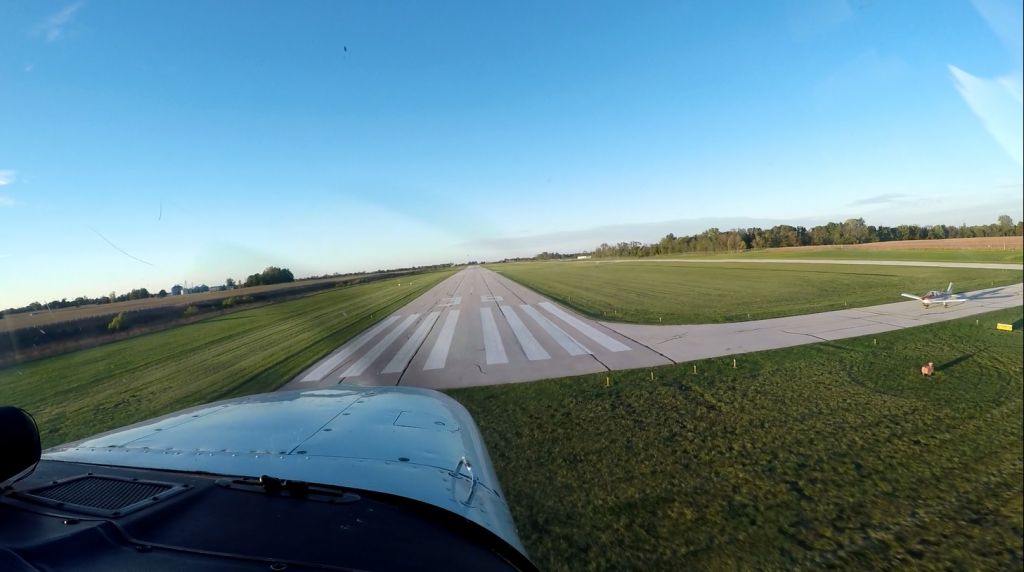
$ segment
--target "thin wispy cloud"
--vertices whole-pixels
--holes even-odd
[[[1019,24],[1022,18],[1020,3],[995,0],[975,0],[973,4],[993,32],[1016,59],[1016,68],[1001,76],[993,78],[978,77],[954,65],[948,66],[958,92],[992,137],[1019,166],[1024,166],[1024,69],[1021,62],[1021,48],[1024,44],[1024,35]]]
[[[901,201],[907,198],[907,195],[896,193],[885,193],[864,198],[850,203],[847,206],[864,206],[888,204]]]
[[[12,197],[5,195],[0,195],[0,208],[8,207],[12,207],[20,205],[21,203]]]
[[[15,179],[16,175],[16,171],[12,170],[0,170],[0,186],[5,186],[11,184]]]
[[[1011,75],[988,79],[975,76],[950,64],[949,69],[956,83],[956,88],[971,110],[982,122],[985,128],[995,140],[1019,166],[1024,166],[1024,103],[1021,96],[1022,90],[1022,79],[1020,75]]]
[[[76,14],[83,6],[84,2],[79,1],[68,5],[57,12],[49,16],[36,26],[35,33],[43,36],[49,42],[53,42],[61,38],[64,34],[65,29],[72,21]]]

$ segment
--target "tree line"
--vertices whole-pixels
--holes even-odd
[[[931,226],[901,225],[895,227],[867,225],[863,218],[849,219],[843,223],[832,222],[809,229],[801,226],[779,225],[766,229],[759,228],[735,229],[723,231],[713,227],[698,234],[678,237],[670,233],[656,243],[620,242],[614,245],[604,243],[593,250],[593,257],[640,257],[664,254],[702,252],[740,252],[745,250],[795,246],[828,245],[844,245],[903,240],[924,240],[957,238],[1015,236],[1024,235],[1024,220],[1016,223],[1007,215],[1001,215],[996,223],[985,225],[935,225]]]
[[[145,288],[138,288],[120,295],[113,292],[106,296],[94,297],[80,296],[70,300],[66,298],[51,301],[47,303],[33,302],[25,306],[9,308],[0,312],[0,319],[4,315],[92,305],[108,304],[118,302],[155,297],[161,298],[171,295],[208,292],[212,289],[205,284],[184,288],[176,283],[171,289],[170,295],[164,288],[154,295]],[[295,280],[291,271],[286,268],[268,267],[261,273],[251,275],[242,286],[250,286],[291,282]],[[225,282],[225,289],[231,289],[236,287],[236,281],[229,277]]]

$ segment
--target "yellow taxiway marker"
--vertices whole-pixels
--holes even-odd
[[[1004,331],[1013,331],[1013,324],[997,323],[996,328],[996,329]]]

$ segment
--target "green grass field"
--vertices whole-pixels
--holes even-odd
[[[22,406],[34,415],[40,427],[44,448],[191,406],[229,397],[273,390],[290,380],[300,371],[353,336],[432,287],[453,272],[437,272],[410,277],[406,277],[341,288],[287,302],[246,310],[159,332],[0,370],[0,403]]]
[[[451,391],[471,412],[482,430],[524,543],[541,570],[821,569],[829,568],[1021,569],[1024,480],[1021,308],[970,318],[880,335],[740,356],[737,369],[725,358],[659,368]],[[917,367],[933,360],[938,369],[933,379],[922,378]],[[995,321],[1018,323],[1015,333],[995,331]]]
[[[913,261],[1017,263],[1024,263],[1024,251],[1018,248],[1005,250],[996,248],[986,249],[920,249],[916,250],[904,249],[887,250],[883,249],[836,248],[823,249],[771,249],[752,251],[742,254],[718,255],[714,257],[729,258],[758,258],[803,259],[866,260],[888,260]]]
[[[920,293],[934,289],[944,289],[951,280],[957,292],[1016,283],[1024,279],[1024,271],[885,266],[778,264],[568,261],[502,264],[488,267],[588,316],[607,321],[638,323],[691,324],[730,322],[786,316],[901,301],[900,292]]]

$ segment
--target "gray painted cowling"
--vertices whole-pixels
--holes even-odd
[[[469,413],[458,402],[439,392],[417,388],[340,385],[331,389],[288,391],[249,396],[203,405],[46,450],[43,459],[95,464],[252,477],[261,475],[387,493],[421,501],[449,511],[481,525],[526,555],[482,438]]]

